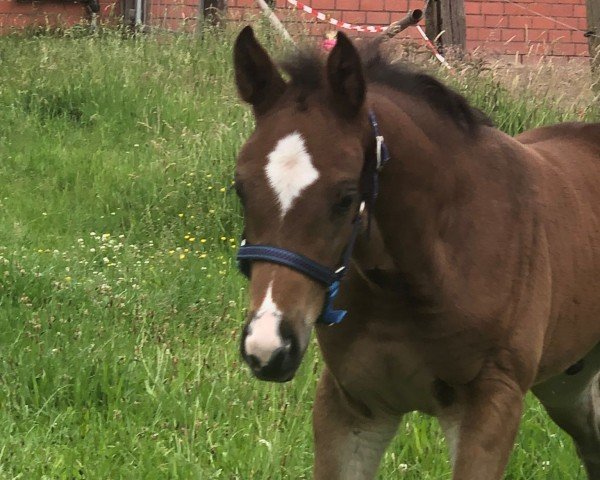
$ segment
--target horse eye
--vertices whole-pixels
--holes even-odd
[[[342,214],[346,213],[354,201],[355,195],[353,194],[348,194],[341,197],[334,206],[334,212],[338,214]]]

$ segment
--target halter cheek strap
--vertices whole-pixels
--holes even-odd
[[[317,322],[322,324],[333,325],[340,323],[348,312],[333,309],[333,303],[339,291],[341,281],[348,267],[352,253],[361,225],[361,218],[366,203],[370,207],[368,213],[370,218],[372,208],[378,193],[378,173],[390,159],[389,151],[379,130],[379,126],[374,113],[369,111],[369,120],[376,140],[375,167],[370,169],[371,178],[367,179],[369,186],[366,192],[363,192],[359,208],[353,220],[351,236],[343,252],[339,267],[334,270],[298,253],[285,249],[268,245],[250,245],[243,239],[237,255],[238,266],[241,272],[249,278],[251,273],[251,265],[253,261],[260,261],[278,264],[291,268],[322,284],[327,288],[327,292],[323,308]]]

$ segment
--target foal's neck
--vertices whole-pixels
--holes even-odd
[[[393,259],[409,295],[415,302],[427,307],[438,308],[443,301],[440,284],[444,282],[449,260],[446,256],[445,242],[458,240],[446,237],[455,234],[461,204],[467,201],[472,190],[470,169],[477,160],[477,140],[452,120],[437,112],[420,101],[409,96],[396,94],[397,101],[390,100],[390,95],[374,95],[371,100],[392,158],[380,176],[380,193],[374,212],[386,249]]]

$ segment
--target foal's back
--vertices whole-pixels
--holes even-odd
[[[580,141],[594,145],[600,151],[600,123],[590,123],[570,122],[528,130],[516,137],[521,143],[528,144],[532,144],[543,141],[553,141],[557,139],[574,138]]]
[[[591,350],[600,338],[600,124],[567,123],[531,130],[515,138],[528,148],[532,154],[540,207],[540,217],[546,237],[551,276],[552,293],[551,324],[546,336],[546,354],[542,360],[541,371],[546,367],[553,371],[555,361],[560,358],[569,359],[573,353]]]

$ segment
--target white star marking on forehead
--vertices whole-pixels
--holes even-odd
[[[280,214],[283,219],[303,190],[315,182],[319,178],[319,173],[312,164],[312,159],[306,148],[302,135],[296,131],[279,140],[274,149],[268,156],[268,162],[265,169],[268,180],[277,197],[281,209]]]

